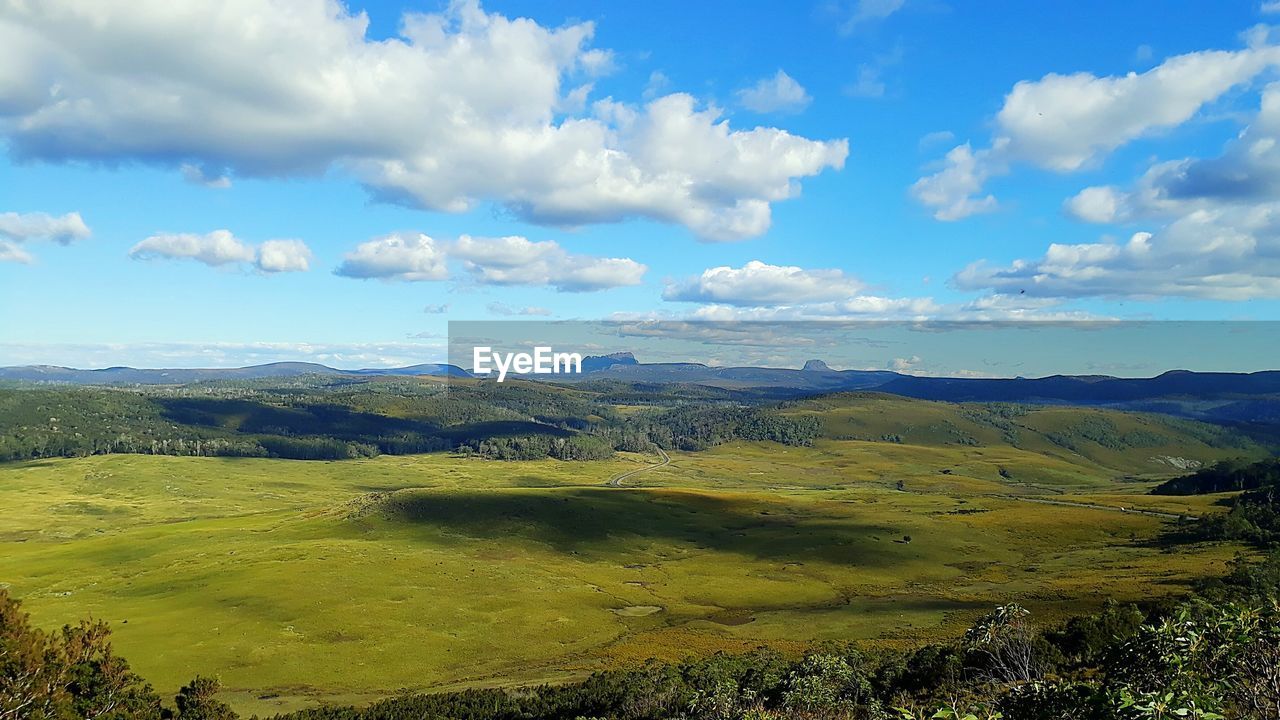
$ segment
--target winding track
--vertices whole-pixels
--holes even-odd
[[[626,479],[639,473],[668,465],[671,462],[669,457],[662,448],[657,448],[657,452],[662,457],[662,462],[631,470],[616,476],[607,481],[606,485],[610,487],[621,487],[621,482]]]
[[[1133,514],[1138,514],[1173,520],[1183,519],[1191,522],[1199,519],[1194,516],[1161,511],[1128,507],[1109,506],[1091,503],[1037,498],[1022,496],[997,494],[992,496],[1003,499],[1024,501],[1044,504],[1084,508]]]

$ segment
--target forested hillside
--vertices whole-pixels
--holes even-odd
[[[817,436],[817,424],[808,419],[792,420],[764,409],[714,400],[692,403],[664,391],[645,394],[648,408],[625,415],[599,396],[619,392],[612,384],[587,391],[534,383],[444,382],[422,379],[312,379],[286,382],[204,383],[164,388],[13,388],[0,390],[0,461],[117,453],[259,457],[323,460],[442,451],[468,452],[503,460],[550,458],[573,460],[603,459],[617,450],[649,451],[656,445],[672,449],[696,449],[733,439],[770,440],[791,444],[807,444]]]

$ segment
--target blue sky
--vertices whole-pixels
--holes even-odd
[[[236,365],[284,358],[372,366],[438,360],[447,320],[640,318],[785,319],[1280,319],[1280,111],[1278,10],[1269,3],[856,1],[699,3],[649,2],[330,3],[312,0],[204,4],[53,2],[0,12],[0,364]]]

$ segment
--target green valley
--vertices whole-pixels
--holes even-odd
[[[565,681],[599,670],[769,646],[791,654],[820,641],[860,641],[870,648],[903,649],[956,635],[997,603],[1018,602],[1047,624],[1102,607],[1105,600],[1137,601],[1182,594],[1193,580],[1223,573],[1238,544],[1160,544],[1161,533],[1183,520],[1214,512],[1216,497],[1147,495],[1161,479],[1226,458],[1264,458],[1266,450],[1220,427],[1151,415],[1011,405],[954,405],[861,393],[742,408],[653,398],[653,407],[626,413],[600,403],[596,391],[526,385],[522,410],[474,401],[472,418],[503,420],[622,447],[645,440],[650,451],[617,450],[597,460],[494,460],[472,449],[334,460],[112,454],[26,460],[0,465],[0,576],[40,626],[51,627],[88,615],[112,623],[118,649],[166,695],[200,672],[220,678],[225,699],[242,712],[274,712],[333,702],[361,704],[401,692]],[[424,421],[412,395],[392,395],[375,383],[334,397],[364,413]],[[791,444],[741,438],[780,423],[817,429],[814,437]],[[240,419],[284,412],[251,389]],[[185,426],[238,442],[237,425],[208,421]],[[574,409],[599,405],[579,422],[546,422],[555,407]],[[103,389],[112,402],[155,403],[155,396]],[[309,398],[290,395],[290,407],[315,407],[324,390],[308,389]],[[431,385],[431,403],[459,405],[467,394],[439,398]],[[653,449],[664,444],[672,461],[661,466]],[[43,403],[74,402],[44,389]],[[452,427],[436,414],[432,428]]]

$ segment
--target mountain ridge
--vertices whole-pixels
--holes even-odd
[[[628,383],[699,385],[742,394],[744,398],[788,399],[845,391],[872,391],[919,399],[952,402],[1003,402],[1045,405],[1072,405],[1153,412],[1218,422],[1280,425],[1280,369],[1247,373],[1203,372],[1175,369],[1145,379],[1098,375],[1052,375],[1035,378],[970,378],[915,376],[884,370],[834,370],[821,360],[809,360],[802,369],[747,366],[715,366],[691,362],[640,363],[631,352],[584,357],[582,375],[560,373],[553,376],[527,376],[523,379],[569,384],[600,381]],[[80,369],[54,365],[0,366],[0,381],[94,385],[173,385],[204,381],[288,378],[315,375],[340,377],[413,376],[472,378],[473,374],[453,364],[428,363],[392,368],[340,369],[317,363],[284,361],[234,368],[137,368],[118,366],[99,369]]]

